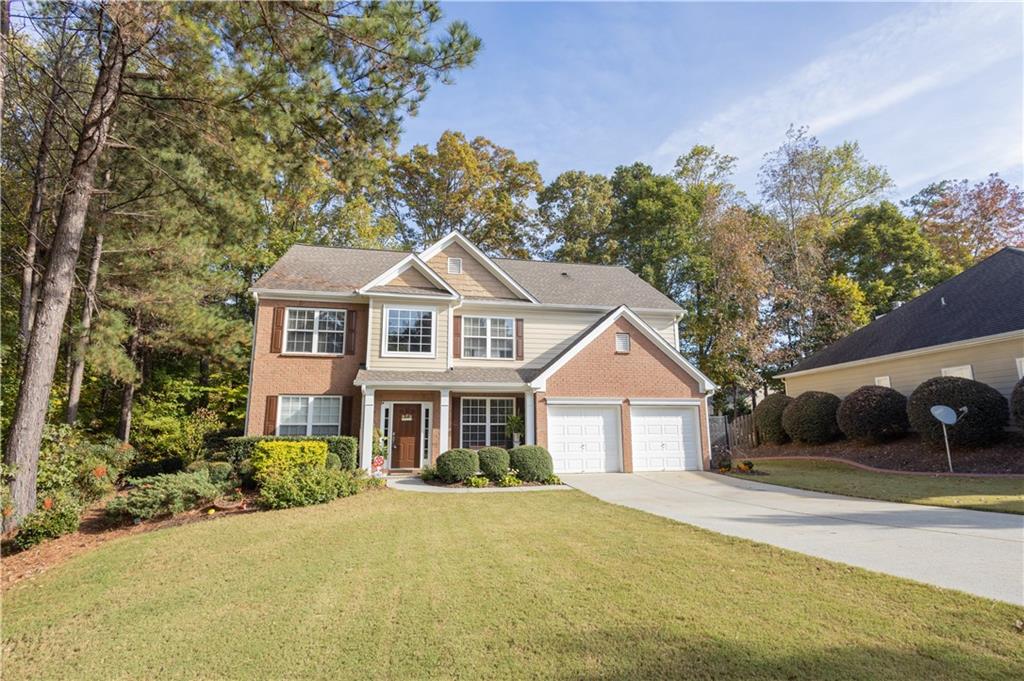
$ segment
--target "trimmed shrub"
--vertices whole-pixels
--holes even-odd
[[[1010,405],[1011,417],[1018,426],[1024,428],[1024,378],[1022,378],[1015,386],[1011,394]]]
[[[223,461],[195,461],[185,469],[189,472],[194,472],[202,470],[206,471],[212,483],[219,486],[225,486],[235,478],[235,468],[229,462]]]
[[[758,434],[759,442],[780,445],[790,441],[782,422],[782,416],[785,409],[794,399],[782,393],[777,393],[768,396],[755,407],[753,414],[755,427]]]
[[[341,470],[341,460],[338,455],[334,452],[328,450],[326,460],[326,467],[331,470]]]
[[[209,474],[206,469],[190,473],[163,474],[145,478],[128,480],[134,487],[124,496],[114,498],[106,506],[107,513],[115,517],[142,520],[178,513],[209,503],[219,495],[220,489],[210,481]]]
[[[439,479],[447,483],[461,482],[476,474],[479,469],[479,460],[477,452],[469,449],[458,448],[449,450],[439,455],[436,461],[436,474]]]
[[[258,502],[265,509],[281,509],[325,503],[334,499],[355,494],[359,491],[359,483],[351,472],[315,466],[302,466],[278,471],[265,478],[262,482]]]
[[[550,453],[544,448],[533,444],[516,447],[509,451],[510,463],[510,468],[516,470],[518,479],[528,482],[542,482],[553,474],[553,463]]]
[[[876,442],[901,436],[906,433],[909,427],[906,397],[892,388],[873,385],[867,385],[859,388],[842,399],[836,415],[839,428],[847,438],[870,442]]]
[[[822,444],[836,439],[840,434],[836,415],[841,400],[831,393],[816,391],[806,391],[797,397],[783,410],[782,421],[786,434],[794,441],[806,444]]]
[[[477,451],[479,459],[479,465],[481,473],[487,478],[492,481],[497,481],[508,472],[510,465],[510,460],[508,451],[498,447],[484,447]]]
[[[244,436],[225,438],[225,455],[227,459],[234,463],[247,459],[251,459],[256,445],[261,442],[272,441],[317,441],[326,443],[329,452],[335,453],[341,461],[341,468],[345,470],[353,470],[357,468],[358,462],[358,439],[350,436]]]
[[[38,509],[24,518],[21,523],[13,542],[19,549],[27,549],[40,543],[45,540],[55,538],[78,530],[81,508],[71,496],[66,494],[57,494],[42,498]]]
[[[250,460],[255,472],[257,481],[294,468],[305,467],[325,468],[327,457],[327,444],[322,441],[307,440],[303,441],[279,441],[263,441],[256,443]]]
[[[1003,436],[1009,417],[1007,400],[995,389],[981,382],[959,377],[936,377],[921,383],[911,394],[908,405],[909,424],[921,435],[922,439],[933,444],[943,444],[943,432],[941,423],[931,415],[930,408],[936,405],[946,405],[957,411],[966,406],[968,411],[955,426],[947,426],[949,440],[951,445],[974,446],[989,444],[998,440]]]

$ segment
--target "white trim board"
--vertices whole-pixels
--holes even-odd
[[[573,345],[531,382],[530,386],[539,391],[545,390],[546,381],[612,325],[617,319],[624,318],[689,374],[698,381],[701,391],[707,394],[712,394],[717,387],[712,381],[689,362],[676,350],[652,327],[626,306],[622,305]]]
[[[453,242],[461,246],[477,259],[491,274],[513,291],[522,296],[532,303],[539,304],[538,300],[495,263],[481,250],[459,231],[453,230],[419,254],[421,261],[427,261],[439,253],[446,247]]]

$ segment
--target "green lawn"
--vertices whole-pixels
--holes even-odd
[[[339,679],[343,678],[782,679],[1018,679],[1024,677],[1024,637],[1013,628],[1021,608],[872,573],[717,534],[597,501],[578,492],[458,495],[382,491],[311,508],[231,517],[120,539],[14,588],[3,600],[4,679]]]
[[[1024,478],[988,478],[903,475],[878,473],[839,463],[805,460],[784,460],[762,461],[754,459],[755,469],[770,474],[756,477],[734,474],[745,479],[803,489],[867,498],[900,502],[1011,513],[1024,514]]]

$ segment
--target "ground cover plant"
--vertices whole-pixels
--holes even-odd
[[[306,508],[237,516],[120,539],[16,586],[5,594],[3,639],[5,678],[326,679],[348,678],[763,679],[818,678],[880,680],[1012,679],[1024,675],[1024,649],[1014,624],[1020,608],[869,572],[716,534],[570,492],[518,494],[444,495],[383,491]]]

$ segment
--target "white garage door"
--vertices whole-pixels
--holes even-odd
[[[631,407],[631,426],[633,467],[634,471],[701,470],[699,422],[697,407]]]
[[[556,473],[572,473],[617,471],[621,470],[621,453],[619,429],[620,408],[616,406],[590,406],[550,405],[548,409],[548,443]]]

